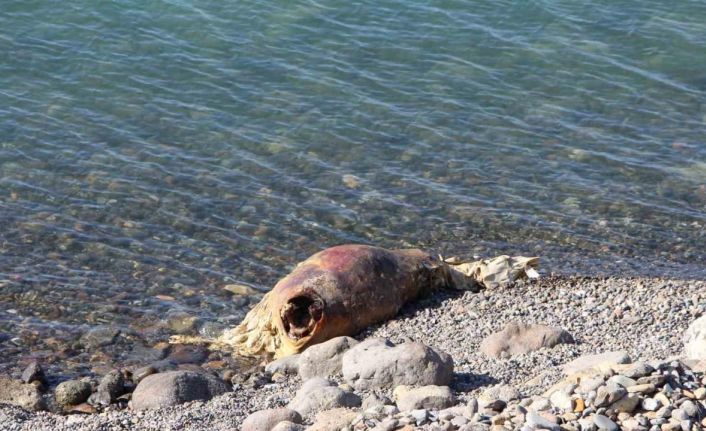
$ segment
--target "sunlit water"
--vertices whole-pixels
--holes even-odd
[[[252,298],[233,297],[222,286],[241,282],[265,291],[298,261],[326,246],[353,241],[391,247],[419,247],[462,256],[520,253],[542,255],[546,271],[589,274],[706,276],[706,3],[699,1],[389,1],[103,1],[3,0],[0,6],[0,329],[8,339],[0,350],[0,364],[21,358],[50,356],[94,325],[113,325],[150,345],[171,333],[160,325],[177,311],[201,317],[201,332],[239,321]]]

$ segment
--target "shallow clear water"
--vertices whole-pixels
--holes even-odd
[[[145,332],[177,309],[223,325],[238,321],[249,301],[221,290],[225,283],[245,283],[266,290],[297,261],[324,247],[349,241],[393,247],[421,247],[459,255],[519,253],[543,255],[547,271],[704,277],[706,271],[706,4],[702,2],[618,1],[302,1],[91,1],[3,0],[0,15],[0,331],[25,340],[0,356],[24,355],[28,349],[52,351],[42,340],[48,335],[68,341],[96,323]]]

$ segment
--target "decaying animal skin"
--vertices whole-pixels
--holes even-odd
[[[467,263],[435,257],[418,249],[391,250],[363,245],[341,245],[321,251],[301,263],[288,275],[279,281],[247,315],[241,324],[223,334],[219,339],[211,341],[212,348],[228,348],[240,355],[265,355],[281,357],[300,352],[310,345],[343,335],[352,335],[371,325],[394,317],[405,303],[441,288],[478,290],[483,287],[491,287],[536,273],[532,268],[538,264],[538,258],[514,258],[503,256],[490,260]],[[174,337],[173,342],[205,341]]]

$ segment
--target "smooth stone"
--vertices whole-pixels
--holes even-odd
[[[399,425],[399,421],[395,418],[386,418],[381,421],[378,425],[371,430],[372,431],[394,431],[398,426]]]
[[[300,377],[304,380],[314,377],[326,377],[340,374],[343,354],[359,342],[351,337],[343,336],[334,338],[322,343],[314,345],[306,349],[301,355],[298,364],[298,370]]]
[[[450,423],[454,426],[458,428],[469,423],[469,421],[466,417],[462,416],[456,416],[450,420]]]
[[[303,425],[288,421],[282,421],[273,427],[270,431],[304,431],[308,428],[304,425]]]
[[[671,418],[677,421],[680,421],[689,419],[689,415],[682,409],[678,408],[671,411]]]
[[[526,324],[519,322],[511,322],[501,331],[491,334],[482,341],[480,347],[480,351],[490,358],[500,358],[506,355],[510,356],[528,353],[543,348],[550,348],[562,343],[574,343],[573,337],[566,331],[560,328],[539,324]]]
[[[298,392],[301,393],[306,393],[316,388],[325,387],[331,387],[336,386],[335,383],[325,378],[320,377],[316,377],[305,381],[300,388]]]
[[[154,374],[158,372],[156,368],[151,365],[147,365],[149,366],[144,366],[134,370],[132,374],[132,378],[133,382],[138,383],[146,377],[150,375]]]
[[[680,431],[681,429],[681,423],[679,422],[669,422],[662,424],[660,428],[661,431]]]
[[[435,350],[418,342],[411,342],[395,345],[388,340],[379,338],[373,338],[362,342],[354,346],[343,355],[342,366],[343,378],[357,390],[395,387],[400,385],[421,386],[431,385],[446,386],[450,384],[453,376],[453,359],[447,354]]]
[[[639,423],[637,419],[632,418],[628,418],[628,419],[622,421],[621,424],[621,428],[625,431],[645,431],[648,429]]]
[[[629,368],[623,371],[621,374],[629,378],[636,379],[649,375],[656,370],[652,366],[644,362],[640,361],[635,363]]]
[[[498,401],[502,402],[503,406],[510,401],[521,399],[521,394],[518,389],[513,386],[503,384],[499,384],[486,389],[478,398],[478,403],[481,408],[485,408],[495,404],[497,408]]]
[[[414,419],[417,425],[421,425],[422,424],[427,420],[428,416],[428,411],[425,409],[418,409],[410,411],[410,416]]]
[[[269,409],[257,411],[249,415],[243,422],[241,428],[242,431],[271,431],[275,426],[281,422],[286,421],[297,424],[301,424],[302,418],[298,412],[287,408],[275,408],[273,409]]]
[[[541,397],[536,399],[535,399],[529,407],[531,408],[529,409],[539,412],[550,409],[552,407],[551,404],[550,400],[546,398]]]
[[[553,431],[560,431],[561,429],[559,425],[543,417],[536,412],[532,411],[528,411],[526,415],[526,421],[529,426],[533,429],[539,428],[548,430]]]
[[[684,351],[686,358],[691,359],[703,360],[706,359],[706,314],[693,321],[684,333],[683,335]]]
[[[614,422],[606,416],[600,414],[596,414],[593,419],[594,423],[599,430],[614,431],[619,431],[620,427]]]
[[[203,400],[208,400],[215,396],[226,392],[230,389],[223,381],[209,374],[180,370],[154,374],[146,377],[137,385],[132,396],[132,408],[136,410],[153,409],[181,404],[188,401]]]
[[[295,375],[299,373],[299,360],[302,354],[295,354],[278,359],[266,365],[265,371],[271,374],[279,373],[285,375]]]
[[[578,420],[579,428],[582,431],[595,431],[597,428],[592,418],[585,417],[587,418],[581,418]]]
[[[574,401],[565,391],[558,390],[553,393],[550,397],[550,402],[554,407],[567,412],[572,412],[574,408]]]
[[[71,406],[80,404],[85,402],[91,394],[92,390],[90,383],[80,380],[69,380],[59,384],[55,390],[55,399],[58,404],[62,406]]]
[[[394,392],[397,406],[402,411],[409,411],[418,409],[437,410],[443,409],[452,406],[455,402],[455,398],[450,388],[446,386],[439,386],[431,385],[414,388],[402,385],[395,388]]]
[[[690,400],[687,400],[680,405],[680,409],[684,411],[689,418],[695,418],[697,417],[699,413],[699,409],[697,405],[697,404]]]
[[[24,382],[0,376],[0,403],[6,403],[18,406],[30,411],[37,411],[45,409],[45,405],[38,387],[33,384],[22,383]]]
[[[655,392],[656,391],[656,387],[652,384],[640,384],[632,386],[626,388],[629,393],[633,393],[650,394]]]
[[[587,369],[608,365],[623,364],[627,364],[632,361],[626,351],[613,351],[599,354],[587,355],[577,358],[563,365],[562,368],[565,374],[569,375],[574,374]]]
[[[318,431],[341,430],[349,426],[355,419],[359,415],[356,412],[345,408],[336,408],[322,411],[317,414],[313,425],[306,430],[309,431]]]
[[[605,384],[605,380],[601,377],[595,377],[593,378],[583,379],[580,383],[578,387],[578,391],[584,394],[588,393],[592,391],[596,391],[599,387]]]
[[[382,407],[389,404],[392,404],[392,401],[388,398],[384,396],[379,396],[378,394],[372,393],[365,398],[362,403],[362,409],[365,410],[376,407]]]
[[[468,418],[471,418],[478,412],[479,408],[479,404],[476,398],[470,398],[467,403],[466,406],[466,414]]]
[[[352,392],[346,391],[337,386],[327,385],[316,378],[308,381],[300,388],[293,400],[291,400],[287,407],[298,412],[303,416],[308,416],[313,413],[342,407],[349,408],[361,406],[362,402],[360,397]]]
[[[697,400],[702,400],[706,399],[706,388],[704,387],[700,387],[695,390],[694,391],[694,395]]]
[[[628,394],[616,402],[611,404],[607,409],[620,413],[632,413],[637,407],[640,403],[641,400],[639,396],[635,394]]]
[[[607,382],[612,382],[617,384],[625,388],[629,388],[628,387],[637,385],[637,382],[635,380],[625,376],[621,375],[616,375],[609,378]]]

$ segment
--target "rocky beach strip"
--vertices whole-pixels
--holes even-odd
[[[33,364],[11,376],[0,377],[0,430],[264,430],[523,430],[700,430],[706,428],[706,335],[706,282],[689,280],[553,277],[475,293],[442,292],[406,307],[398,317],[352,338],[341,337],[313,346],[300,355],[279,360],[262,367],[236,368],[195,348],[176,349],[168,358],[141,366],[113,370],[98,378],[88,376],[51,385],[40,364]]]

